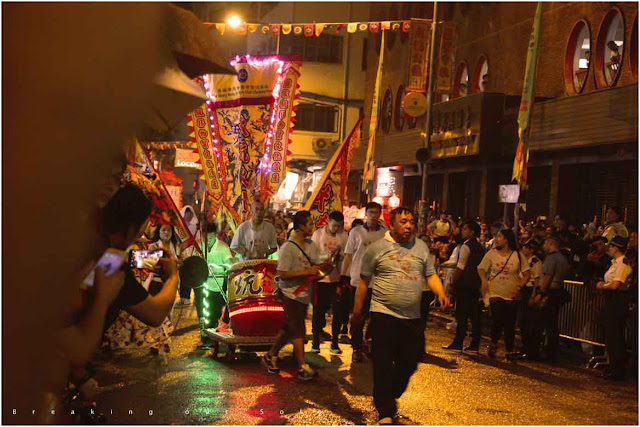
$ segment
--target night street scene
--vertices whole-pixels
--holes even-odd
[[[338,2],[2,3],[2,218],[2,425],[638,425],[638,2]]]

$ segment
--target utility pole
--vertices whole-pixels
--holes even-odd
[[[436,57],[437,16],[438,4],[434,1],[432,28],[430,43],[428,80],[427,89],[427,110],[425,120],[425,130],[424,153],[428,153],[430,141],[431,127],[431,117],[433,101],[433,89],[435,81],[434,73]],[[427,168],[428,159],[426,157],[422,163],[422,179],[421,198],[419,210],[419,229],[422,233],[426,229],[426,223],[428,210],[427,189],[427,183],[428,179]]]

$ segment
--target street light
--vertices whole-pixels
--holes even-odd
[[[241,18],[237,15],[233,14],[235,15],[230,15],[227,20],[227,24],[228,24],[230,28],[235,28],[239,27],[242,23],[242,22]]]

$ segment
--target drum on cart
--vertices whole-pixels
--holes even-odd
[[[260,336],[264,337],[277,335],[284,321],[284,309],[276,294],[278,288],[276,280],[277,270],[277,260],[258,259],[239,262],[233,265],[229,271],[228,282],[228,298],[230,325],[234,336]]]

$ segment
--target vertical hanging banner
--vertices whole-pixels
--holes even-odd
[[[527,167],[529,155],[528,141],[530,126],[530,121],[534,100],[536,67],[538,51],[540,28],[542,16],[543,3],[539,1],[537,8],[529,43],[523,88],[518,118],[519,130],[518,128],[519,141],[514,160],[512,175],[512,179],[519,183],[521,189],[525,189],[527,182]]]
[[[406,91],[410,92],[414,91],[425,92],[427,79],[428,63],[428,49],[430,45],[431,31],[432,21],[423,19],[411,19],[411,26],[410,47],[409,58],[409,73]]]
[[[294,98],[297,92],[301,66],[300,57],[246,57],[233,58],[230,63],[237,71],[237,75],[209,75],[205,85],[211,100],[206,107],[212,134],[212,146],[216,162],[222,197],[221,202],[231,218],[238,224],[249,217],[251,203],[257,199],[265,201],[275,192],[286,172],[286,162],[292,127],[291,117],[294,110]]]
[[[362,115],[356,123],[350,134],[342,143],[338,148],[327,165],[323,175],[303,209],[310,211],[316,229],[322,227],[327,224],[329,215],[334,210],[341,212],[346,201],[347,193],[347,185],[348,177],[354,152],[360,141],[360,125],[363,119]]]
[[[453,76],[453,67],[456,33],[455,23],[451,22],[443,22],[441,25],[441,30],[440,45],[437,66],[438,68],[436,76],[436,91],[450,92],[452,88]]]
[[[369,135],[368,147],[365,160],[362,184],[362,191],[366,190],[368,181],[373,180],[373,175],[375,170],[374,165],[375,138],[376,134],[378,115],[378,108],[380,92],[385,45],[385,31],[382,31],[381,43],[379,59],[373,97],[372,102],[370,118]]]
[[[153,221],[160,224],[169,224],[173,226],[180,242],[179,246],[182,251],[192,246],[195,247],[198,252],[202,253],[194,238],[172,199],[159,174],[153,167],[146,154],[143,149],[137,141],[132,141],[129,150],[129,165],[124,175],[125,181],[130,182],[141,188],[146,195],[152,200],[153,205],[150,218]]]

